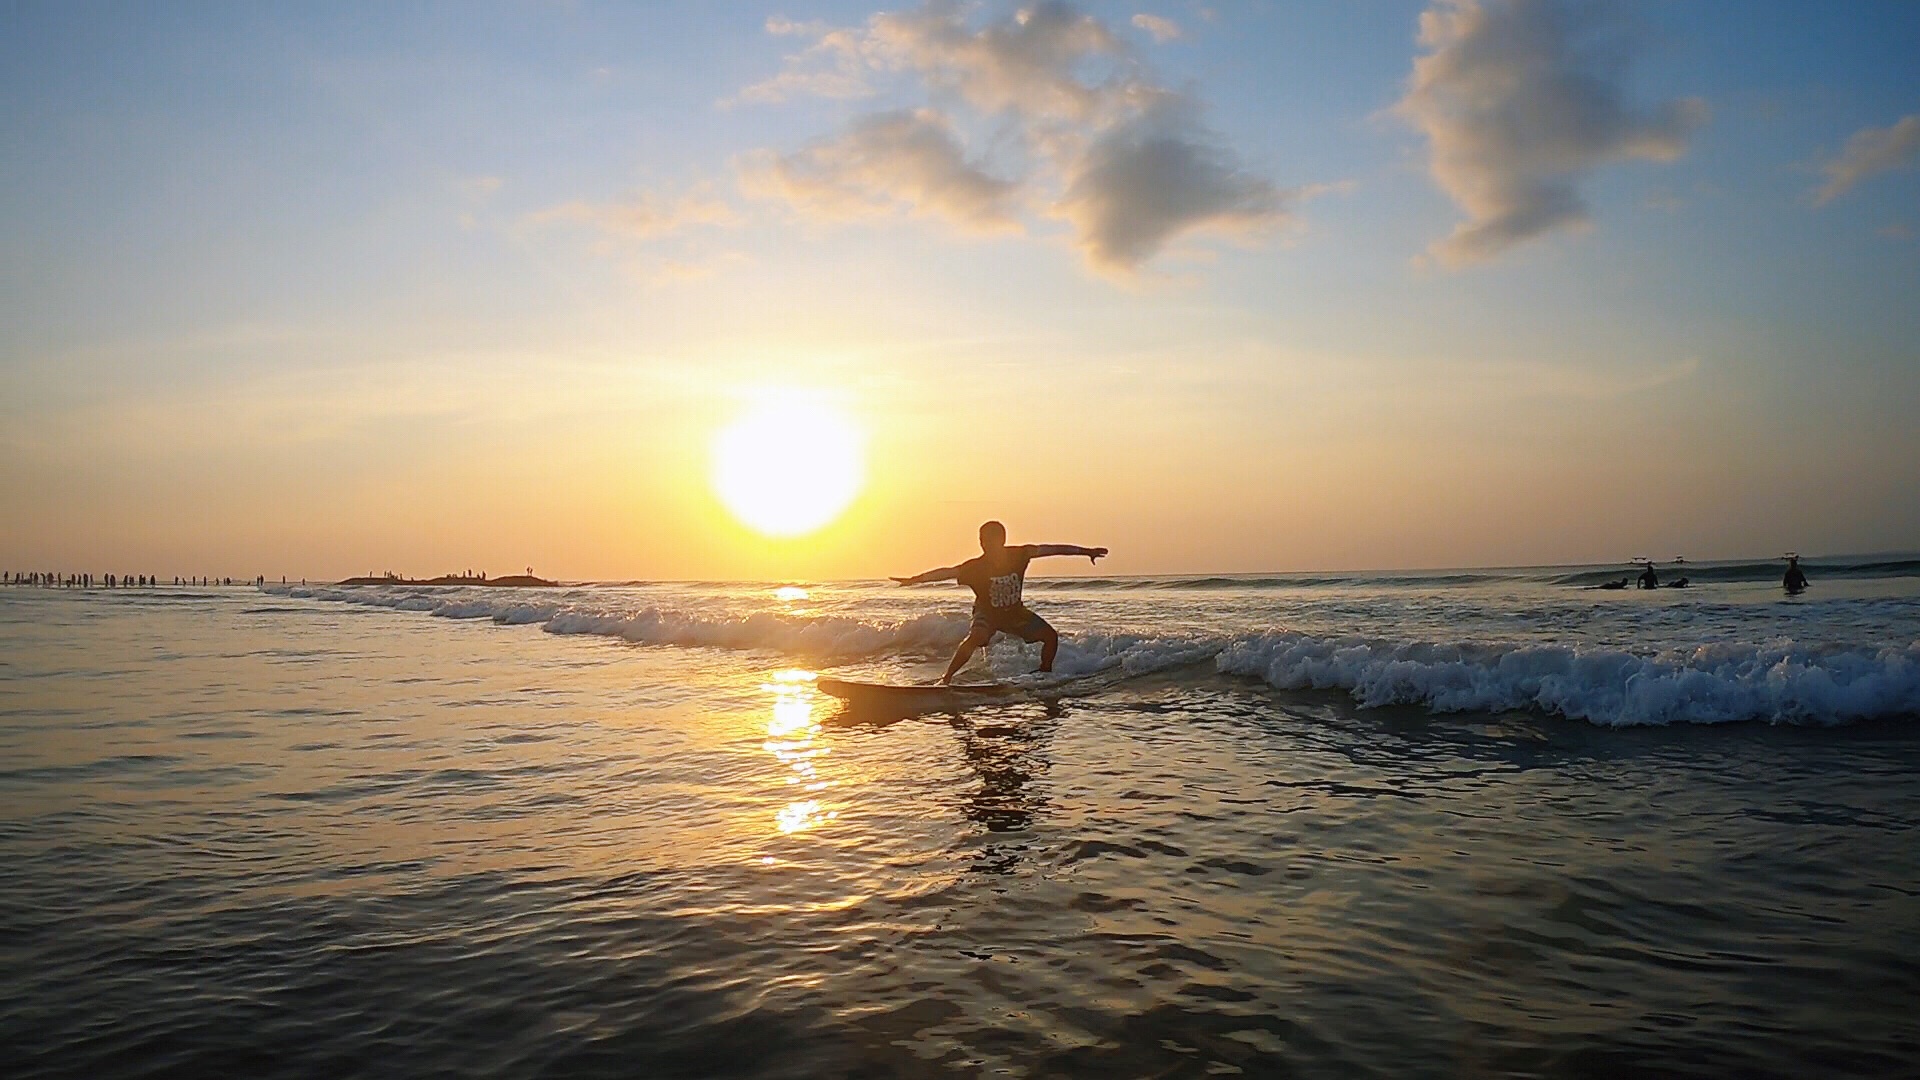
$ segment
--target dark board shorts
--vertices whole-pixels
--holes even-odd
[[[1016,636],[1027,642],[1042,641],[1053,629],[1043,618],[1023,606],[1010,609],[976,609],[973,614],[969,637],[979,643],[985,643],[997,632]]]

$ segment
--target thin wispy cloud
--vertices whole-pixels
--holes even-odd
[[[970,162],[946,118],[933,109],[872,113],[855,120],[846,130],[786,154],[762,151],[747,156],[741,163],[742,187],[750,196],[781,199],[799,208],[833,220],[900,212],[942,218],[969,230],[1015,228],[1013,201],[1019,185],[993,177]]]
[[[1862,181],[1874,175],[1911,165],[1920,154],[1920,114],[1906,116],[1887,128],[1864,128],[1850,137],[1839,155],[1820,166],[1827,181],[1813,194],[1814,206],[1821,206],[1845,194]]]
[[[776,78],[741,92],[742,100],[778,100],[804,89],[815,75],[873,86],[887,79],[897,91],[926,101],[926,107],[870,113],[789,153],[762,150],[741,158],[743,188],[755,196],[782,199],[805,213],[835,219],[884,212],[906,212],[943,218],[963,227],[1042,230],[1047,219],[1068,221],[1087,263],[1104,272],[1131,271],[1181,237],[1199,231],[1247,237],[1283,220],[1290,194],[1247,168],[1229,145],[1206,126],[1196,97],[1161,85],[1127,41],[1108,22],[1061,0],[1047,0],[1006,15],[977,20],[973,8],[945,0],[933,0],[913,10],[876,13],[855,29],[770,21],[769,31],[809,41]],[[1132,23],[1160,40],[1179,31],[1172,22],[1143,15]],[[969,134],[988,131],[984,152],[968,149]]]
[[[702,281],[715,277],[726,269],[752,262],[747,256],[738,252],[723,251],[706,257],[686,258],[666,258],[650,263],[642,262],[629,267],[629,271],[645,285],[656,286]]]
[[[718,196],[709,182],[675,193],[640,189],[616,199],[604,201],[572,200],[531,214],[521,220],[520,230],[570,227],[591,237],[590,252],[618,264],[638,285],[655,286],[698,280],[742,259],[740,255],[711,247],[713,231],[738,227],[744,220],[731,204]]]
[[[1157,44],[1181,38],[1182,34],[1180,26],[1172,20],[1146,13],[1133,15],[1131,22],[1133,26],[1148,33]]]
[[[1518,244],[1589,220],[1578,184],[1602,165],[1634,159],[1671,161],[1685,152],[1690,135],[1708,119],[1708,107],[1700,98],[1682,98],[1639,109],[1627,102],[1622,80],[1629,49],[1614,30],[1605,5],[1557,0],[1439,0],[1421,15],[1419,42],[1427,51],[1416,59],[1408,89],[1394,109],[1428,138],[1431,177],[1469,217],[1429,250],[1444,265],[1457,266],[1490,259]]]
[[[798,23],[780,16],[767,19],[765,28],[769,34],[812,38],[814,42],[799,54],[788,57],[783,71],[768,79],[744,88],[735,95],[720,102],[722,108],[743,104],[776,104],[793,98],[810,96],[838,99],[849,99],[870,96],[874,91],[867,78],[868,64],[861,54],[862,39],[856,31],[834,29],[818,22]]]
[[[570,223],[587,226],[610,237],[634,241],[646,241],[673,234],[694,226],[730,226],[738,223],[739,215],[705,186],[671,196],[644,190],[635,192],[624,198],[605,202],[571,201],[533,214],[529,220],[536,225]]]
[[[480,175],[466,178],[458,182],[457,189],[460,200],[465,208],[457,214],[456,220],[463,231],[471,231],[480,227],[481,219],[477,211],[484,207],[504,185],[502,177],[491,175]]]

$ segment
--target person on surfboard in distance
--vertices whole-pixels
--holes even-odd
[[[1049,556],[1084,556],[1095,562],[1108,554],[1108,548],[1058,544],[1007,546],[1005,526],[997,521],[988,521],[978,529],[982,555],[954,566],[938,568],[909,577],[891,578],[903,586],[953,579],[973,590],[975,597],[969,634],[959,645],[939,683],[946,686],[977,650],[987,645],[995,633],[1008,633],[1028,642],[1042,642],[1041,672],[1051,672],[1060,637],[1054,628],[1022,603],[1024,576],[1031,559]]]

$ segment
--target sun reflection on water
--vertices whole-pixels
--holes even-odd
[[[787,585],[775,589],[773,594],[776,599],[786,602],[794,602],[809,599],[810,595],[809,591],[801,586]]]
[[[814,672],[790,669],[776,672],[763,688],[774,695],[763,747],[791,771],[785,782],[806,795],[789,802],[775,814],[775,825],[782,834],[802,832],[839,817],[837,811],[827,809],[816,794],[833,785],[821,775],[818,760],[828,754],[831,748],[817,744],[821,728],[814,714],[815,703]]]

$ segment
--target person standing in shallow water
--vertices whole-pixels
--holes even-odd
[[[1783,586],[1788,593],[1797,593],[1805,590],[1808,583],[1805,575],[1799,565],[1797,556],[1788,556],[1788,564],[1783,581]]]
[[[911,577],[892,577],[901,586],[953,579],[973,590],[975,596],[969,634],[958,646],[939,684],[947,685],[977,650],[987,645],[996,633],[1008,633],[1028,642],[1042,642],[1041,672],[1051,672],[1058,645],[1058,631],[1023,604],[1024,573],[1033,558],[1051,556],[1086,556],[1092,563],[1108,554],[1108,548],[1071,545],[1006,545],[1006,529],[999,521],[988,521],[979,528],[981,555],[957,565],[930,570]]]

